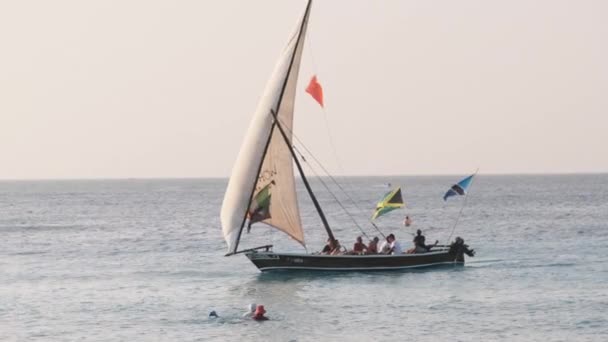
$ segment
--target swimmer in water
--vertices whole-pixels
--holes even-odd
[[[258,306],[254,303],[250,303],[248,307],[248,311],[245,313],[243,315],[244,318],[252,318],[255,314],[257,307]]]
[[[266,311],[263,305],[258,305],[252,318],[253,320],[260,321],[264,321],[269,319],[265,316],[263,315],[267,312]]]

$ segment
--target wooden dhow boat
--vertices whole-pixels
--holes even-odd
[[[263,223],[283,232],[300,244],[305,245],[296,192],[294,165],[326,231],[329,241],[336,240],[326,217],[310,185],[294,150],[292,139],[295,96],[300,64],[311,8],[312,1],[308,1],[304,14],[281,54],[252,119],[231,174],[221,209],[221,222],[223,234],[228,246],[227,256],[242,253],[261,271],[284,270],[362,271],[369,270],[388,270],[464,263],[464,254],[472,254],[461,239],[449,245],[436,247],[429,252],[419,254],[377,255],[325,255],[302,253],[274,253],[271,245],[242,250],[238,249],[243,230],[248,229],[255,223]]]

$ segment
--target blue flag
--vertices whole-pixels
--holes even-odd
[[[445,202],[449,196],[450,197],[456,195],[465,195],[467,189],[470,185],[472,181],[474,174],[472,175],[467,177],[462,180],[456,184],[453,185],[445,194],[443,198]]]

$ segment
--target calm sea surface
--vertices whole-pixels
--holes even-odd
[[[608,341],[608,175],[496,176],[479,175],[472,186],[466,209],[455,232],[479,253],[463,267],[375,273],[262,274],[242,255],[223,257],[226,250],[218,219],[226,180],[1,181],[0,185],[0,340],[13,341],[265,341],[386,341],[391,340],[448,341]],[[370,236],[375,232],[365,223],[378,199],[388,190],[386,183],[402,186],[408,209],[391,212],[377,221],[384,233],[394,232],[405,246],[410,246],[413,230],[400,225],[406,213],[431,241],[447,239],[464,198],[452,198],[445,204],[441,195],[461,177],[411,177],[345,178],[340,180],[355,204],[338,192],[337,196]],[[349,246],[361,232],[317,181],[312,181],[338,238]],[[250,234],[243,234],[242,248],[274,242],[277,251],[303,251],[301,247],[279,232],[255,225]],[[300,196],[309,251],[320,250],[326,236],[309,200]],[[250,302],[265,304],[271,321],[258,323],[239,318]],[[207,318],[210,310],[216,310],[222,318],[213,321]]]

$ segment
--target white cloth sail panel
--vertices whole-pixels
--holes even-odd
[[[300,243],[305,244],[297,201],[293,171],[293,163],[289,148],[277,127],[273,128],[274,118],[272,111],[276,113],[279,121],[289,139],[292,139],[293,111],[298,73],[310,7],[308,5],[307,10],[283,52],[266,87],[249,127],[234,166],[223,201],[220,218],[224,237],[228,245],[229,252],[235,252],[246,214],[256,203],[256,195],[269,185],[270,198],[268,212],[264,217],[264,222],[286,233]],[[256,187],[252,198],[250,192]]]

